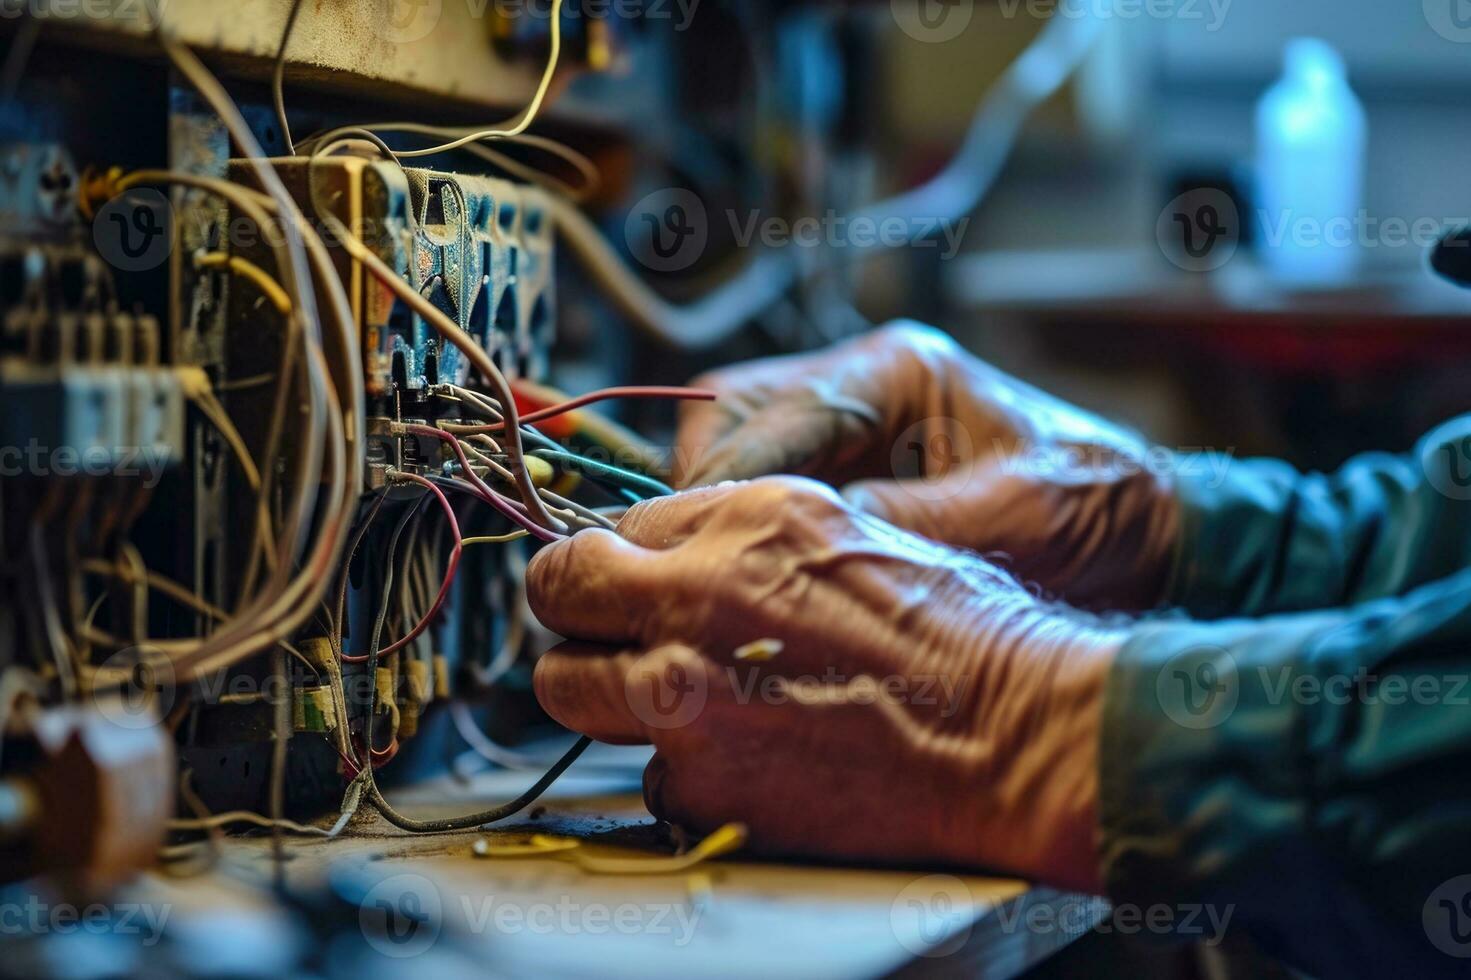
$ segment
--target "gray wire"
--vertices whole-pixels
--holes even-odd
[[[974,210],[994,185],[1026,119],[1074,73],[1098,35],[1102,25],[1096,17],[1052,17],[1027,49],[1010,65],[974,113],[962,146],[941,174],[917,188],[866,207],[845,219],[882,222],[886,218],[923,219],[905,242],[917,241]],[[706,349],[724,341],[748,321],[781,300],[793,283],[824,268],[819,262],[800,269],[790,250],[769,252],[755,258],[741,272],[703,298],[685,306],[673,305],[654,292],[618,255],[590,219],[568,201],[553,199],[550,206],[565,244],[623,314],[653,338],[678,349]],[[895,244],[889,236],[878,236],[870,248],[853,249],[855,261]]]
[[[288,45],[302,4],[302,0],[293,0],[278,47],[273,69],[272,84],[273,102],[283,141],[288,155],[296,155],[292,139],[284,101],[284,72]]]

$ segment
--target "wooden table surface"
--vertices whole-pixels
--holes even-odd
[[[395,974],[591,977],[852,977],[909,974],[1004,978],[1018,975],[1087,932],[1106,912],[1101,902],[1015,881],[930,868],[886,869],[764,862],[733,856],[681,873],[614,875],[587,873],[566,856],[476,857],[472,847],[482,836],[493,843],[525,842],[533,832],[577,837],[588,855],[641,857],[670,852],[669,829],[653,820],[626,782],[569,774],[537,805],[490,833],[406,835],[374,815],[362,815],[336,840],[291,837],[283,873],[289,894],[331,895],[331,900],[294,905],[277,901],[267,887],[274,873],[269,836],[231,837],[212,870],[189,877],[152,876],[141,888],[172,911],[171,928],[218,966],[237,956],[254,968],[276,955],[283,970],[324,942],[332,946],[331,963],[386,966]],[[393,794],[395,806],[415,816],[448,816],[519,792],[529,776],[495,771],[462,783],[447,779]]]

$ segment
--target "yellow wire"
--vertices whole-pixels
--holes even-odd
[[[685,854],[667,857],[620,858],[616,857],[596,857],[585,853],[578,839],[539,834],[533,836],[528,843],[495,845],[483,839],[474,843],[473,852],[477,857],[532,857],[556,854],[563,854],[588,873],[624,875],[649,874],[668,874],[682,871],[739,849],[746,841],[748,833],[744,824],[728,823],[713,832]]]
[[[538,114],[558,65],[561,43],[560,16],[563,0],[553,0],[551,16],[550,50],[548,60],[537,89],[520,122],[507,130],[487,130],[471,133],[447,143],[427,148],[397,152],[400,158],[419,157],[450,151],[466,145],[484,140],[520,136],[532,123]]]
[[[252,282],[283,316],[290,316],[292,309],[292,303],[284,288],[270,275],[257,265],[241,257],[222,252],[212,252],[198,255],[194,261],[198,268],[223,268]]]

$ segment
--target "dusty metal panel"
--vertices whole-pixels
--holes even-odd
[[[304,0],[288,51],[288,80],[350,90],[387,85],[464,102],[515,108],[525,103],[532,94],[543,64],[534,59],[508,61],[492,45],[490,20],[498,9],[494,0]],[[240,75],[267,78],[292,0],[160,0],[166,22],[181,40]],[[151,49],[150,25],[144,0],[28,0],[26,9],[47,21],[51,36],[69,36],[80,42],[136,45],[140,52]],[[545,11],[545,4],[526,4],[524,10]]]

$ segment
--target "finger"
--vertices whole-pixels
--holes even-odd
[[[634,544],[646,549],[663,550],[675,547],[693,534],[708,521],[714,511],[728,500],[738,488],[737,483],[682,491],[674,495],[648,499],[629,508],[618,522],[617,533]]]
[[[536,695],[546,712],[563,725],[602,741],[624,744],[674,739],[700,719],[710,696],[711,686],[721,683],[717,669],[691,648],[681,644],[665,644],[647,652],[573,642],[563,644],[544,654],[537,664],[533,678]]]
[[[681,403],[675,442],[675,452],[672,468],[672,478],[676,487],[691,486],[691,476],[703,470],[710,454],[741,422],[741,416],[717,397],[716,401],[686,401]]]
[[[941,833],[914,834],[914,813],[929,814],[942,823],[948,806],[943,785],[936,785],[931,799],[906,801],[915,805],[871,808],[862,821],[849,818],[850,803],[885,798],[893,793],[892,774],[857,752],[814,751],[814,728],[843,731],[859,742],[858,732],[883,722],[869,709],[844,708],[829,716],[756,703],[743,704],[716,700],[699,724],[672,738],[657,739],[658,750],[644,774],[644,802],[653,815],[703,836],[732,821],[745,825],[751,852],[864,859],[938,861],[948,856],[932,842],[945,839]]]
[[[748,480],[771,474],[803,471],[811,451],[803,432],[789,426],[774,432],[764,417],[744,422],[727,436],[697,457],[691,456],[681,485],[688,487],[707,486],[729,481]]]
[[[641,744],[649,741],[643,722],[631,711],[625,692],[625,677],[638,656],[637,652],[568,641],[546,652],[537,662],[533,676],[535,697],[549,716],[565,727],[601,741],[616,744]]]
[[[967,469],[939,479],[867,480],[847,485],[841,492],[844,499],[854,508],[897,526],[944,544],[960,547],[974,548],[993,534],[998,508],[1003,505],[1002,494],[991,495],[990,491],[998,489],[987,479]]]
[[[657,571],[652,565],[653,554],[609,531],[591,528],[543,548],[531,559],[526,572],[527,597],[532,610],[541,624],[564,637],[614,643],[636,639],[636,627],[661,588]]]

